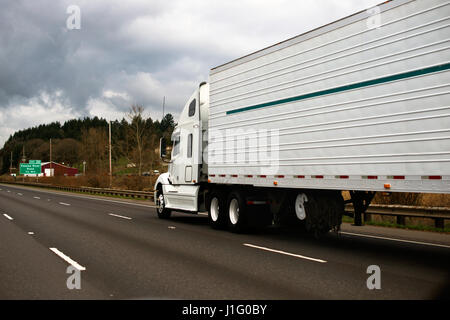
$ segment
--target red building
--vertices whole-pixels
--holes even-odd
[[[65,165],[53,162],[43,162],[41,165],[41,171],[44,176],[51,176],[51,170],[49,169],[53,169],[53,175],[56,176],[74,176],[78,173],[78,169],[66,166]]]

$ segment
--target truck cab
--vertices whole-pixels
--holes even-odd
[[[162,216],[170,216],[170,209],[192,212],[198,212],[202,204],[198,202],[198,197],[201,185],[207,180],[207,165],[203,158],[203,152],[207,146],[207,135],[209,108],[209,86],[206,82],[202,82],[187,101],[180,115],[178,123],[172,134],[171,139],[173,145],[172,150],[171,159],[168,168],[168,172],[160,175],[157,180],[155,186],[155,201]]]

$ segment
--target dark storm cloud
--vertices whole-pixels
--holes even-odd
[[[152,117],[160,118],[162,99],[166,96],[166,112],[179,113],[185,101],[200,81],[207,80],[209,68],[314,28],[378,2],[374,0],[327,1],[323,0],[281,1],[268,2],[251,0],[229,1],[178,0],[166,1],[135,0],[131,1],[76,0],[22,0],[0,1],[0,146],[14,130],[52,121],[63,121],[73,117],[99,115],[110,119],[121,118],[132,103],[141,103]],[[81,30],[70,30],[66,27],[67,9],[71,5],[78,5],[81,11]]]
[[[32,98],[42,91],[51,92],[61,89],[76,109],[83,109],[88,99],[99,94],[107,79],[116,73],[123,71],[132,73],[138,71],[154,72],[178,58],[176,54],[164,53],[162,48],[155,47],[152,51],[133,50],[129,39],[117,35],[121,27],[140,14],[157,15],[160,11],[156,3],[148,7],[139,6],[133,10],[122,6],[120,12],[117,7],[104,3],[93,6],[80,4],[82,16],[82,26],[80,30],[67,30],[65,21],[69,16],[65,9],[74,2],[52,1],[12,1],[6,3],[0,12],[1,40],[0,63],[2,72],[0,74],[1,106],[7,106],[11,98],[16,97]]]

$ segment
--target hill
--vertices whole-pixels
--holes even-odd
[[[12,167],[17,169],[24,155],[26,160],[35,159],[49,162],[50,156],[50,139],[52,139],[52,160],[82,169],[83,160],[87,162],[90,173],[101,173],[109,170],[108,157],[108,123],[106,119],[95,117],[84,117],[86,118],[68,120],[62,124],[58,121],[18,131],[9,137],[0,151],[0,174],[8,173],[11,165],[11,151],[12,153]],[[118,120],[111,122],[112,158],[114,164],[119,163],[137,163],[141,161],[143,170],[151,169],[158,156],[154,151],[158,146],[160,137],[164,136],[168,143],[175,125],[172,114],[166,114],[162,121],[154,121],[150,118],[144,119],[139,115],[135,115],[127,119]],[[136,135],[136,124],[142,127],[142,157],[138,155]]]

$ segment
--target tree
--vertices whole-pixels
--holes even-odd
[[[106,171],[106,162],[108,155],[108,139],[106,131],[106,128],[89,128],[88,130],[84,129],[82,134],[82,138],[81,153],[83,155],[83,159],[80,160],[86,160],[90,172],[101,173]]]
[[[175,123],[172,114],[168,113],[164,116],[164,117],[161,122],[161,129],[164,133],[165,132],[174,128],[176,124]]]
[[[54,155],[53,159],[57,162],[63,162],[67,165],[74,164],[79,160],[79,155],[80,143],[74,139],[68,138],[70,139],[63,139],[56,142],[52,152]]]
[[[172,115],[173,114],[167,113],[164,117],[159,125],[162,137],[164,137],[166,141],[166,144],[170,144],[170,142],[171,136],[176,125],[176,124]]]
[[[142,170],[142,159],[144,143],[145,127],[145,122],[143,118],[144,107],[142,105],[134,104],[130,107],[130,109],[127,116],[130,121],[130,127],[133,133],[134,139],[135,139],[136,147],[134,151],[136,161],[138,165],[138,170],[139,176],[141,176]]]

